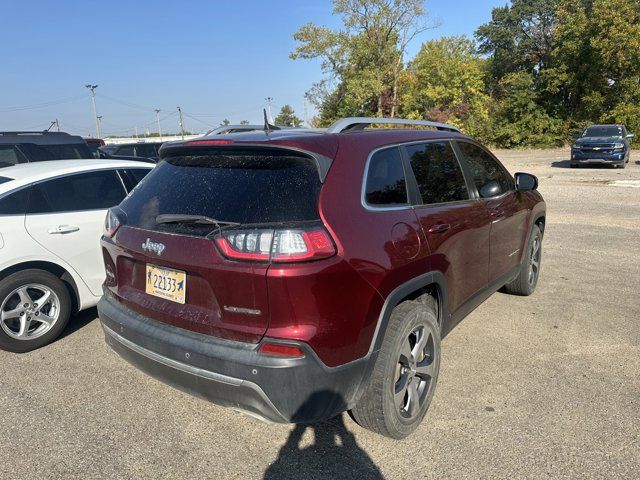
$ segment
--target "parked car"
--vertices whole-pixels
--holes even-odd
[[[593,125],[586,128],[580,136],[575,141],[572,146],[571,153],[571,167],[573,168],[587,164],[609,164],[615,167],[624,168],[629,161],[630,155],[630,144],[635,135],[627,133],[625,125]]]
[[[94,160],[62,160],[55,162],[28,163],[4,168],[0,172],[0,348],[15,352],[24,352],[40,347],[54,340],[63,330],[71,313],[95,306],[100,296],[105,273],[99,241],[107,208],[118,204],[151,169],[151,165],[139,162]]]
[[[358,118],[341,120],[322,133],[302,130],[255,131],[167,144],[161,150],[162,161],[132,195],[109,211],[102,242],[107,278],[98,310],[108,344],[125,359],[155,377],[210,400],[276,422],[312,422],[350,410],[358,424],[389,437],[402,438],[414,431],[423,419],[434,393],[441,359],[441,337],[500,287],[515,295],[532,295],[539,277],[546,208],[534,176],[522,172],[512,176],[488,150],[450,125],[408,120]],[[374,122],[434,126],[437,130],[363,129]]]
[[[114,158],[127,159],[157,162],[159,158],[158,151],[162,144],[162,142],[140,142],[136,143],[114,144],[104,146],[99,149],[102,158]]]
[[[99,148],[105,145],[104,139],[95,138],[91,137],[82,137],[85,141],[91,152],[92,156],[96,158],[100,158],[99,153]]]
[[[44,131],[40,132],[0,132],[0,168],[23,163],[68,159],[89,159],[94,158],[89,148],[82,137],[73,135],[63,132],[55,132]]]

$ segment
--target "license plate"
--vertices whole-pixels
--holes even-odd
[[[155,296],[169,300],[177,303],[184,304],[186,296],[186,272],[148,264],[146,266],[146,293]]]

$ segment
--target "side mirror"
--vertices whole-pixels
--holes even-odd
[[[502,192],[500,184],[496,181],[490,181],[484,185],[480,188],[479,193],[482,198],[489,198],[497,196],[501,194]]]
[[[515,174],[514,178],[515,178],[516,189],[520,191],[530,191],[538,189],[538,179],[536,176],[526,173],[519,172]]]
[[[629,140],[633,140],[635,138],[635,134],[634,134],[630,133],[632,134],[627,134],[626,138]]]

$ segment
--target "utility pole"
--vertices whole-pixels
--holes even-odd
[[[158,130],[159,140],[162,141],[162,134],[160,124],[159,114],[161,110],[159,109],[155,109],[157,124]]]
[[[267,102],[267,107],[269,122],[272,123],[273,123],[273,119],[271,110],[271,106],[273,99],[272,97],[266,97],[265,99]]]
[[[56,117],[55,121],[57,129],[57,132],[60,132],[60,127],[58,119]]]
[[[138,128],[139,127],[135,126],[135,136],[137,140],[138,137]]]
[[[184,140],[184,136],[183,119],[182,112],[180,106],[177,107],[177,108],[179,115],[179,124],[181,132],[181,139]]]
[[[98,86],[99,85],[88,84],[84,86],[91,90],[93,107],[93,111],[96,125],[96,128],[97,138],[101,138],[100,125],[98,118],[96,106],[95,91],[95,90]]]
[[[99,128],[99,132],[101,132],[101,121],[103,117],[101,116],[97,116],[96,119],[97,117]],[[101,138],[101,137],[102,136],[98,137]]]

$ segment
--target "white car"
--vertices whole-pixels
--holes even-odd
[[[101,295],[105,272],[99,242],[108,208],[117,205],[154,166],[148,163],[118,160],[62,160],[20,164],[0,169],[0,348],[16,352],[25,352],[49,343],[59,335],[67,324],[70,314],[96,305]]]

